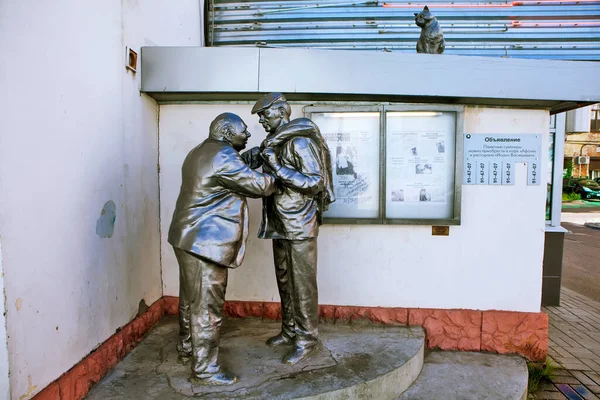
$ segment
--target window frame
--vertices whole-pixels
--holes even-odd
[[[464,135],[464,106],[456,105],[430,104],[402,104],[376,103],[372,104],[351,105],[327,104],[311,105],[303,107],[303,114],[311,120],[314,113],[363,112],[379,112],[379,210],[377,218],[324,218],[324,224],[390,225],[423,225],[427,226],[444,225],[452,225],[457,226],[461,224],[461,207],[463,172],[463,143],[462,139]],[[433,219],[411,218],[402,219],[396,218],[386,218],[386,199],[387,131],[387,112],[451,112],[455,114],[454,135],[454,201],[452,218],[437,218]]]
[[[552,182],[550,210],[550,214],[549,219],[545,219],[546,230],[560,230],[562,200],[562,194],[564,182],[563,174],[564,164],[564,145],[566,133],[566,112],[555,114],[555,120],[554,129],[549,128],[549,131],[553,131],[554,135],[554,140]]]
[[[590,133],[600,133],[600,104],[596,104],[592,106],[591,105],[590,114]],[[595,124],[595,129],[593,129],[593,128]]]

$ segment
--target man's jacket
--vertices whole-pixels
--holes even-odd
[[[245,253],[245,245],[248,234],[248,209],[246,197],[256,198],[271,195],[276,189],[274,177],[250,169],[244,162],[237,151],[226,142],[212,139],[207,139],[188,154],[182,166],[182,185],[169,231],[168,242],[175,247],[185,250],[225,267],[235,268],[242,264]]]
[[[322,214],[334,200],[333,186],[331,176],[331,163],[329,149],[318,128],[313,122],[306,118],[298,118],[280,127],[276,132],[269,134],[261,146],[274,149],[282,166],[295,170],[287,175],[278,177],[281,181],[283,188],[274,194],[263,199],[263,215],[258,234],[258,238],[300,240],[317,237],[319,226],[322,222]],[[265,164],[265,172],[270,172]]]

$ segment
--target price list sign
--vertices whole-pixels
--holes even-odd
[[[464,134],[464,164],[463,183],[470,185],[514,185],[514,163],[527,163],[527,185],[540,185],[541,147],[541,134],[518,134],[514,135],[492,134]]]

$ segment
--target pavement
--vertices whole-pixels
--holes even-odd
[[[396,400],[521,400],[527,398],[527,369],[523,358],[519,356],[513,356],[474,352],[452,351],[433,351],[428,354],[419,377],[410,388]],[[373,398],[373,400],[380,400],[380,398]]]
[[[561,305],[557,307],[544,307],[543,311],[549,315],[549,342],[548,359],[560,367],[550,381],[540,384],[540,390],[535,394],[535,398],[540,400],[553,399],[585,400],[600,399],[600,303],[569,289],[563,287],[561,291]]]
[[[559,366],[550,381],[542,382],[537,393],[533,397],[540,400],[555,399],[583,400],[600,399],[600,230],[595,230],[584,224],[596,221],[600,216],[600,202],[583,202],[579,204],[571,204],[563,208],[561,225],[570,231],[565,238],[561,298],[561,305],[557,307],[544,307],[543,311],[549,315],[549,343],[548,360]]]
[[[562,277],[562,286],[584,295],[600,303],[600,230],[592,229],[584,224],[600,218],[600,203],[595,202],[593,207],[563,209],[561,225],[570,232],[565,235]]]

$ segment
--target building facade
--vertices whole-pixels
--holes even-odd
[[[585,177],[593,179],[600,178],[600,104],[593,105],[567,112],[567,125],[565,145],[565,177]]]

